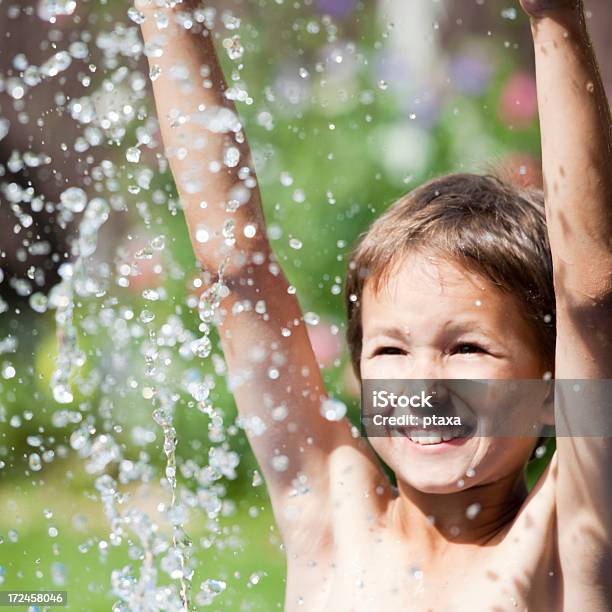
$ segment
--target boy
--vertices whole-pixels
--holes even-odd
[[[457,435],[453,438],[406,436],[371,439],[372,446],[397,475],[397,489],[389,483],[372,448],[352,432],[347,420],[328,420],[320,414],[325,391],[297,300],[270,250],[247,142],[231,102],[224,97],[225,84],[209,33],[196,23],[189,30],[177,23],[198,4],[188,0],[171,9],[142,4],[144,42],[163,44],[163,56],[150,59],[160,69],[153,88],[165,147],[182,200],[194,249],[210,287],[221,269],[229,294],[221,300],[220,338],[235,388],[236,402],[267,483],[288,559],[286,610],[607,610],[611,604],[611,446],[609,438],[559,438],[555,456],[534,490],[527,494],[523,472],[537,437],[514,439]],[[533,28],[541,120],[546,210],[539,195],[522,193],[491,178],[466,175],[440,179],[406,196],[377,221],[355,250],[347,276],[348,337],[355,368],[362,379],[541,379],[554,371],[556,378],[606,379],[612,374],[610,332],[612,285],[612,141],[609,109],[587,33],[582,4],[568,0],[522,0]],[[227,250],[223,229],[227,219],[233,219],[235,244]],[[154,10],[166,12],[171,26],[160,31],[155,26]],[[264,299],[266,312],[248,305]],[[296,478],[305,491],[295,496]]]

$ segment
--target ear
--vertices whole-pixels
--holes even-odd
[[[555,386],[554,381],[551,381],[548,390],[548,392],[543,402],[540,417],[540,421],[542,425],[554,427],[555,423],[554,412]]]

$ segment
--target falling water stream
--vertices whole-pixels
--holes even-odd
[[[209,464],[182,466],[199,482],[196,493],[181,488],[177,460],[176,410],[184,410],[180,394],[172,383],[173,349],[178,348],[181,359],[209,360],[214,346],[210,338],[222,298],[228,294],[220,267],[217,281],[195,303],[200,316],[199,337],[184,328],[179,318],[171,315],[159,326],[154,310],[144,307],[136,318],[129,308],[118,319],[107,297],[114,276],[97,251],[102,229],[112,215],[130,208],[122,194],[121,172],[115,161],[104,159],[90,174],[110,188],[111,193],[94,195],[77,186],[66,186],[54,207],[59,228],[77,227],[69,259],[58,267],[61,280],[46,297],[41,291],[30,294],[29,302],[35,312],[55,311],[57,350],[50,385],[53,399],[62,408],[54,414],[54,425],[71,425],[70,446],[83,459],[86,472],[94,477],[93,483],[110,527],[108,538],[98,544],[101,553],[127,542],[132,563],[112,570],[111,589],[117,600],[114,611],[191,610],[194,605],[207,605],[227,587],[223,580],[205,579],[194,596],[191,589],[195,566],[191,557],[193,544],[185,528],[189,509],[201,508],[213,523],[221,511],[223,490],[215,483],[224,476],[234,477],[239,455],[222,445],[226,437],[222,413],[213,407],[214,376],[201,377],[194,369],[182,383],[199,410],[209,418]],[[160,482],[167,499],[160,499],[156,507],[170,530],[164,529],[146,512],[128,504],[131,495],[121,487],[134,481],[151,482],[154,469],[143,454],[137,459],[129,456],[115,436],[117,426],[98,429],[92,416],[82,414],[82,399],[86,396],[88,351],[79,345],[83,333],[105,325],[111,334],[125,331],[125,322],[138,326],[143,360],[142,397],[149,402],[151,417],[162,435],[165,464]],[[84,132],[71,146],[84,153],[110,141],[121,146],[129,166],[127,192],[142,199],[133,206],[146,228],[152,228],[151,206],[166,202],[174,215],[180,207],[158,190],[151,195],[152,170],[141,163],[141,151],[155,139],[156,123],[149,118],[142,104],[145,81],[139,69],[122,65],[124,60],[138,60],[143,54],[158,57],[164,49],[143,48],[134,29],[118,25],[109,31],[100,30],[95,43],[105,56],[107,74],[101,86],[91,95],[68,101],[66,120],[74,121]],[[80,40],[73,41],[68,50],[53,51],[41,66],[29,65],[25,58],[18,62],[19,75],[2,80],[3,89],[16,101],[41,83],[62,76],[72,63],[87,60],[92,36],[86,33]],[[134,254],[135,263],[118,264],[118,286],[126,287],[142,265],[165,253],[168,239],[160,233]],[[74,17],[79,9],[75,0],[43,0],[38,7],[38,17],[51,24]],[[238,32],[240,18],[225,10],[220,24],[228,33],[221,43],[231,61],[238,61],[244,52]],[[30,194],[14,183],[2,188],[23,228],[32,224],[25,208],[37,204]],[[225,110],[199,118],[210,129],[235,135],[242,129],[237,117]],[[250,101],[236,68],[228,98]],[[113,399],[102,396],[97,412],[106,421],[112,418]],[[164,290],[147,287],[141,292],[146,304],[162,299]],[[30,165],[53,164],[52,158],[25,153],[22,162]],[[32,472],[41,471],[43,462],[38,452],[32,452],[27,461]],[[229,217],[222,233],[229,248],[234,244],[233,222]],[[238,164],[235,147],[228,147],[223,162],[232,167]],[[5,118],[0,119],[0,140],[16,128]],[[139,11],[126,5],[128,19],[139,25],[144,18]],[[136,145],[127,142],[130,124],[139,120]],[[198,15],[214,26],[215,9],[206,9]],[[118,354],[130,340],[118,333],[114,339]],[[165,263],[179,279],[184,276],[168,254]],[[122,107],[114,104],[111,95],[125,95],[126,87],[131,90]],[[225,374],[221,356],[213,354],[216,372]],[[93,369],[94,383],[105,387],[102,373]],[[93,304],[94,318],[76,313]],[[228,217],[238,208],[230,197]],[[154,81],[159,72],[153,66],[148,77]],[[165,170],[165,160],[158,155],[159,170]],[[171,578],[170,585],[161,579],[160,571]],[[98,67],[89,63],[89,73],[94,76]],[[168,26],[159,17],[157,25],[160,30]],[[120,354],[116,355],[119,365],[128,365]],[[81,82],[90,86],[91,78],[86,75]]]

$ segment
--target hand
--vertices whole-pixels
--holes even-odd
[[[549,11],[553,11],[558,9],[577,8],[582,5],[582,0],[520,0],[521,5],[527,14],[532,17],[538,17]]]

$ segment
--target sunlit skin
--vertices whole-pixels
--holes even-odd
[[[384,288],[376,294],[370,282],[366,284],[362,302],[363,346],[361,360],[361,377],[373,379],[541,379],[547,370],[532,328],[521,313],[519,303],[507,293],[502,292],[485,279],[463,269],[459,265],[432,255],[415,254],[407,257],[392,275]],[[465,488],[480,486],[479,495],[486,506],[490,494],[486,485],[503,480],[510,489],[520,486],[524,466],[537,439],[526,438],[472,436],[462,444],[418,445],[401,436],[371,438],[374,448],[397,475],[403,495],[410,495],[411,488],[426,493],[456,493],[459,489],[458,482],[463,481]],[[433,496],[431,505],[444,505],[449,512],[449,500]],[[525,398],[534,410],[538,410],[544,398]],[[505,412],[514,409],[502,404],[491,409]],[[492,496],[499,498],[499,487],[493,487]],[[458,517],[466,512],[463,505],[457,512]],[[473,477],[466,478],[467,470],[474,471]]]
[[[347,420],[329,421],[320,414],[321,402],[327,395],[295,292],[279,269],[267,240],[259,190],[254,182],[248,203],[234,211],[238,256],[224,269],[230,290],[219,335],[230,376],[240,380],[233,390],[241,419],[265,424],[265,431],[245,429],[265,479],[287,558],[285,610],[301,612],[399,610],[430,612],[489,610],[568,611],[609,609],[610,535],[612,520],[610,439],[559,438],[554,458],[534,489],[527,494],[523,473],[536,439],[495,439],[476,435],[462,442],[422,448],[404,438],[371,440],[373,447],[396,473],[399,488],[392,486],[370,444],[354,434]],[[536,60],[548,232],[555,273],[557,339],[554,369],[557,378],[612,378],[611,317],[612,142],[609,106],[589,40],[580,3],[567,0],[524,0],[523,7],[530,14]],[[445,258],[409,255],[391,277],[385,291],[376,296],[368,286],[362,298],[364,341],[361,369],[363,378],[540,379],[548,369],[517,300]],[[222,157],[228,135],[212,134],[196,121],[174,122],[172,116],[191,117],[199,108],[221,106],[234,113],[211,37],[196,26],[186,30],[170,19],[163,56],[150,59],[162,71],[153,84],[160,127],[198,261],[213,276],[224,260],[222,230],[228,214],[222,204],[245,166],[254,177],[247,140],[239,133],[240,166],[211,172]],[[534,396],[517,402],[516,411],[492,401],[488,409],[504,414],[543,407],[546,398]],[[158,36],[151,3],[144,3],[143,36],[150,43]],[[237,301],[254,303],[265,299],[267,312],[233,308]],[[204,248],[195,238],[200,223],[211,229],[212,239]],[[211,88],[198,88],[203,64],[210,70]],[[186,182],[194,173],[202,179],[202,191],[194,194]],[[179,83],[172,76],[178,64],[190,76]],[[284,454],[287,469],[275,469],[274,457]],[[286,419],[272,417],[278,406],[286,407]],[[177,5],[179,11],[197,5],[191,0]],[[253,239],[243,232],[245,226],[257,228]],[[569,414],[568,421],[583,419],[589,414]],[[306,492],[296,491],[296,482],[306,483]]]

